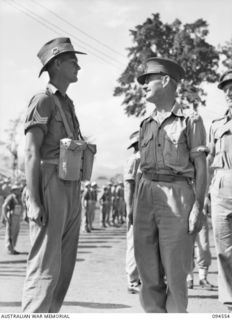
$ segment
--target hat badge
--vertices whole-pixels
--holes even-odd
[[[52,51],[53,55],[57,55],[60,51],[57,47],[53,48]]]
[[[145,64],[141,64],[138,68],[138,70],[141,74],[146,72],[146,65]]]

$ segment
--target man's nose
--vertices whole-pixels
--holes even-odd
[[[225,90],[225,94],[228,95],[232,93],[232,88],[228,88]]]
[[[148,84],[146,82],[144,83],[142,88],[144,89],[142,90],[146,90],[148,86]]]

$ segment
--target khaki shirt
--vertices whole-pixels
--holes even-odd
[[[206,134],[202,119],[200,116],[194,113],[188,116],[184,115],[183,109],[177,102],[172,109],[169,116],[160,124],[156,116],[156,109],[153,114],[141,123],[140,135],[140,139],[139,143],[141,159],[140,170],[143,172],[149,172],[149,171],[161,174],[180,174],[187,177],[194,178],[195,171],[193,161],[199,154],[206,151]]]
[[[128,160],[127,164],[125,168],[124,175],[124,182],[125,180],[124,187],[124,194],[125,200],[129,202],[130,195],[132,196],[134,196],[134,192],[133,195],[132,195],[130,190],[132,189],[130,187],[129,189],[130,183],[136,184],[136,177],[140,162],[140,153],[138,150],[137,152],[132,154]],[[134,191],[135,193],[135,188]]]
[[[209,147],[211,162],[211,167],[214,171],[213,178],[211,182],[210,192],[215,195],[227,199],[232,199],[232,117],[231,112],[227,111],[224,117],[217,119],[213,121],[210,128],[209,141]]]
[[[56,87],[49,83],[46,89],[46,91],[33,96],[29,104],[26,115],[26,119],[24,129],[26,134],[28,130],[34,127],[40,127],[43,131],[45,136],[43,142],[41,149],[41,160],[50,159],[55,159],[59,158],[60,146],[60,140],[64,138],[68,137],[58,108],[52,98],[52,94],[55,94],[58,98],[60,102],[68,122],[70,128],[74,136],[74,139],[80,139],[80,129],[78,120],[75,114],[74,106],[72,101],[67,95],[63,96],[57,89]]]
[[[136,176],[140,161],[140,155],[139,151],[137,152],[132,154],[128,161],[124,171],[124,180],[126,181],[131,180],[135,181],[136,180]]]
[[[211,167],[215,169],[232,169],[232,117],[228,110],[224,117],[217,119],[213,121],[210,128],[209,139],[209,145],[210,155],[213,159]]]

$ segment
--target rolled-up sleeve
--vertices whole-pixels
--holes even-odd
[[[206,145],[206,131],[201,116],[197,115],[196,115],[189,117],[188,122],[187,133],[188,145],[190,152],[190,159],[193,160],[198,156],[203,153],[208,155],[208,149]]]
[[[52,112],[51,98],[47,95],[44,93],[40,93],[42,94],[35,95],[31,100],[29,104],[28,108],[26,112],[26,118],[24,126],[24,131],[26,135],[27,131],[33,127],[39,127],[43,130],[44,134],[46,134],[48,130],[48,123],[51,116]]]
[[[127,165],[125,169],[124,175],[124,179],[125,181],[130,180],[135,180],[136,172],[136,161],[135,157],[131,157],[128,161]]]

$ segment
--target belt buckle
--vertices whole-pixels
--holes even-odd
[[[157,176],[157,181],[162,181],[162,175],[160,174],[155,175]]]
[[[159,174],[153,173],[152,176],[152,181],[159,181]]]

